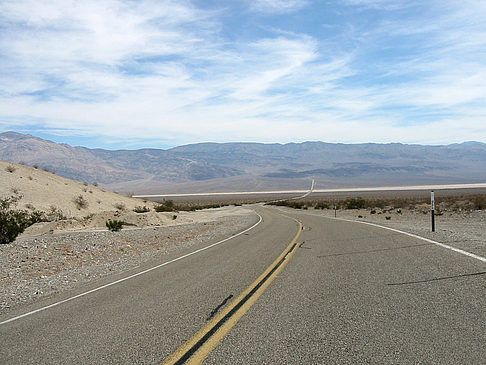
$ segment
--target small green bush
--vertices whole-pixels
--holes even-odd
[[[16,171],[16,170],[15,166],[11,165],[8,165],[5,169],[7,172],[12,173]]]
[[[114,204],[114,206],[117,210],[124,211],[126,208],[124,204],[125,203],[118,203]]]
[[[32,212],[29,212],[25,210],[17,210],[11,209],[12,206],[16,206],[17,202],[21,199],[21,195],[16,195],[9,197],[0,199],[0,244],[7,244],[14,241],[18,235],[22,233],[25,229],[35,223],[40,222],[45,220],[44,214],[41,212],[36,210]]]
[[[105,222],[106,226],[109,230],[113,232],[120,231],[125,223],[125,222],[117,220],[111,220],[111,219]]]
[[[78,210],[84,209],[87,208],[88,204],[88,201],[81,195],[74,197],[73,200],[73,201]]]
[[[177,209],[173,201],[171,200],[166,200],[164,199],[160,204],[156,205],[154,209],[155,209],[156,212],[172,212],[177,211]]]

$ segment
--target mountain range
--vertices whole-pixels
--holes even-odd
[[[225,191],[244,191],[309,188],[312,178],[316,181],[316,188],[341,187],[358,187],[429,184],[477,183],[486,181],[486,144],[478,142],[433,146],[394,143],[386,144],[339,144],[320,142],[311,142],[279,144],[245,143],[204,143],[188,145],[167,149],[110,150],[75,147],[46,140],[27,134],[7,132],[0,134],[0,159],[12,162],[23,163],[52,171],[59,175],[89,183],[97,182],[108,189],[139,194]]]

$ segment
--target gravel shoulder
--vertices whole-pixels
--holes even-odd
[[[445,212],[441,215],[435,217],[436,225],[436,232],[431,232],[431,214],[425,210],[415,210],[401,209],[400,211],[396,209],[386,212],[378,212],[372,215],[370,210],[360,209],[362,210],[337,210],[337,218],[368,222],[396,229],[413,234],[455,247],[481,256],[486,258],[486,211],[484,210],[461,212]],[[330,209],[318,210],[309,209],[306,213],[320,215],[327,217],[334,217],[334,210]]]
[[[67,232],[20,237],[13,243],[6,245],[0,245],[0,314],[4,314],[26,303],[30,303],[41,298],[72,289],[92,281],[114,274],[118,274],[150,262],[163,259],[164,255],[213,240],[223,239],[248,227],[257,222],[258,217],[251,209],[230,207],[201,212],[187,213],[189,223],[158,227],[149,227],[123,230],[118,232],[111,232],[106,230]]]

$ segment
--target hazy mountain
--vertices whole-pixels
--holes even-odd
[[[237,143],[205,143],[182,146],[166,150],[156,149],[124,150],[113,151],[70,146],[66,144],[59,144],[29,135],[9,132],[0,134],[0,159],[15,162],[22,162],[56,171],[59,175],[89,182],[96,181],[112,189],[139,193],[166,192],[258,190],[295,188],[306,188],[311,179],[315,179],[317,188],[344,186],[372,186],[441,183],[465,183],[484,182],[486,178],[486,144],[475,142],[438,146],[408,145],[395,143],[389,144],[335,144],[320,142],[312,142],[281,144]]]

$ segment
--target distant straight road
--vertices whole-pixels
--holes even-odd
[[[215,348],[203,355],[189,353],[189,360],[205,358],[207,364],[343,364],[368,363],[485,364],[486,355],[486,263],[399,233],[361,224],[328,219],[294,211],[283,214],[276,209],[256,206],[255,210],[263,217],[262,223],[250,231],[224,243],[150,272],[49,309],[0,325],[0,364],[7,364],[79,364],[128,363],[160,364],[202,328],[203,338],[209,326],[228,310],[224,325],[232,327],[224,337],[218,330],[207,334],[207,342],[222,338]],[[117,277],[21,309],[0,319],[2,321],[105,283]],[[248,311],[238,320],[231,310],[242,297],[246,301],[238,307]],[[303,222],[303,231],[296,220]]]
[[[242,192],[219,192],[197,193],[185,193],[163,194],[141,195],[134,195],[133,198],[166,198],[185,197],[222,196],[245,195],[264,195],[287,194],[304,194],[308,195],[312,192],[317,193],[356,192],[366,192],[405,191],[432,190],[438,190],[471,189],[486,188],[486,183],[464,184],[431,185],[396,186],[378,187],[367,187],[345,188],[314,189],[314,179],[310,190],[286,190],[264,191]]]

